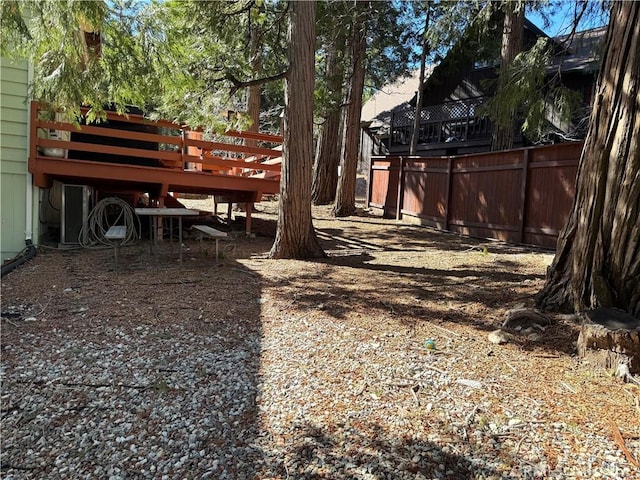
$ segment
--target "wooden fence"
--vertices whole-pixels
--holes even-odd
[[[554,248],[558,235],[568,218],[575,192],[575,179],[583,143],[575,142],[513,150],[461,156],[428,158],[403,156],[372,157],[369,186],[369,206],[384,210],[384,214],[399,219],[406,215],[420,219],[421,223],[441,229],[474,236]]]

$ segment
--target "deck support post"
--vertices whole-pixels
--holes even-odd
[[[253,206],[253,202],[248,202],[245,204],[246,216],[246,223],[245,227],[246,235],[250,235],[251,233],[252,214]]]
[[[163,238],[164,233],[163,232],[163,217],[152,217],[154,222],[156,222],[156,230],[155,228],[156,235],[155,242],[161,242]],[[156,200],[156,205],[159,209],[164,207],[164,196],[161,194]]]

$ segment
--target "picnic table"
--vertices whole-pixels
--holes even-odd
[[[151,207],[134,208],[137,216],[149,216],[150,234],[150,253],[153,253],[153,247],[157,246],[158,236],[158,222],[153,220],[159,218],[168,217],[170,220],[170,239],[172,238],[173,230],[173,219],[177,218],[178,220],[180,263],[182,263],[182,218],[186,216],[195,216],[200,215],[198,211],[185,208],[173,208]]]

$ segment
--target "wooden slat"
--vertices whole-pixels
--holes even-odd
[[[202,140],[192,139],[185,139],[185,144],[188,146],[194,146],[209,151],[219,150],[254,155],[263,155],[269,157],[278,157],[282,156],[282,151],[278,150],[258,147],[248,147],[243,145],[239,145],[216,142],[210,142]]]
[[[283,143],[284,140],[282,136],[270,134],[256,132],[242,131],[227,131],[223,134],[226,136],[246,139],[276,143]]]
[[[185,161],[190,162],[202,163],[204,165],[213,165],[222,166],[230,168],[235,168],[274,171],[279,173],[281,170],[281,164],[271,164],[252,162],[246,162],[242,160],[231,159],[223,157],[208,154],[201,157],[185,156]]]
[[[460,220],[450,219],[448,224],[463,227],[478,228],[511,232],[515,232],[519,231],[519,226],[511,225],[503,225],[491,223],[473,222],[464,220]]]
[[[453,173],[461,173],[484,172],[488,172],[510,170],[518,170],[522,169],[522,163],[515,163],[513,164],[494,165],[488,166],[462,167],[456,167],[452,169]]]
[[[535,234],[539,234],[558,237],[557,236],[559,235],[560,231],[560,230],[549,228],[541,228],[527,227],[523,230],[527,233]]]
[[[409,172],[432,173],[436,173],[445,174],[449,173],[447,168],[424,167],[417,167],[413,166],[415,167],[405,167],[404,170],[405,172]]]
[[[529,163],[529,169],[544,168],[552,168],[570,166],[577,166],[579,163],[579,159],[573,159],[569,160],[544,161]]]
[[[181,126],[170,121],[164,120],[160,120],[154,121],[147,119],[142,115],[136,114],[129,114],[121,115],[116,112],[106,111],[104,116],[109,120],[147,125],[158,126],[175,129],[181,129]],[[88,107],[81,107],[81,112],[84,116],[90,110]]]
[[[72,150],[96,153],[119,155],[134,157],[174,161],[181,161],[181,154],[176,152],[161,151],[155,150],[150,150],[99,144],[92,144],[88,143],[46,139],[38,139],[38,145],[45,147],[59,148],[67,150]]]
[[[160,143],[178,145],[182,145],[182,141],[181,137],[162,135],[153,133],[137,132],[134,131],[85,125],[76,126],[72,124],[65,123],[39,120],[37,123],[37,127],[41,128],[72,132],[113,138],[142,141],[154,143]]]

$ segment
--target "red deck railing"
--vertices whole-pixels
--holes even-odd
[[[127,179],[163,183],[167,187],[185,184],[183,191],[188,192],[192,182],[196,191],[206,191],[209,184],[212,190],[271,192],[277,191],[272,184],[279,183],[282,136],[252,132],[229,131],[209,141],[203,139],[207,134],[201,129],[193,129],[163,120],[151,121],[137,114],[122,115],[107,111],[104,124],[77,125],[66,121],[52,120],[44,105],[38,102],[31,102],[31,119],[29,169],[38,183],[45,183],[52,178],[70,178],[82,176],[82,163],[92,162],[94,166],[92,181],[97,183],[103,176],[105,181],[123,179],[123,174],[115,171],[124,167],[130,168]],[[200,176],[197,182],[186,181],[178,172],[196,174]],[[255,184],[233,181],[230,177],[259,180]],[[217,181],[207,182],[205,176],[218,177]],[[225,187],[220,181],[221,175],[229,180]],[[139,172],[140,178],[131,168],[145,169]]]

